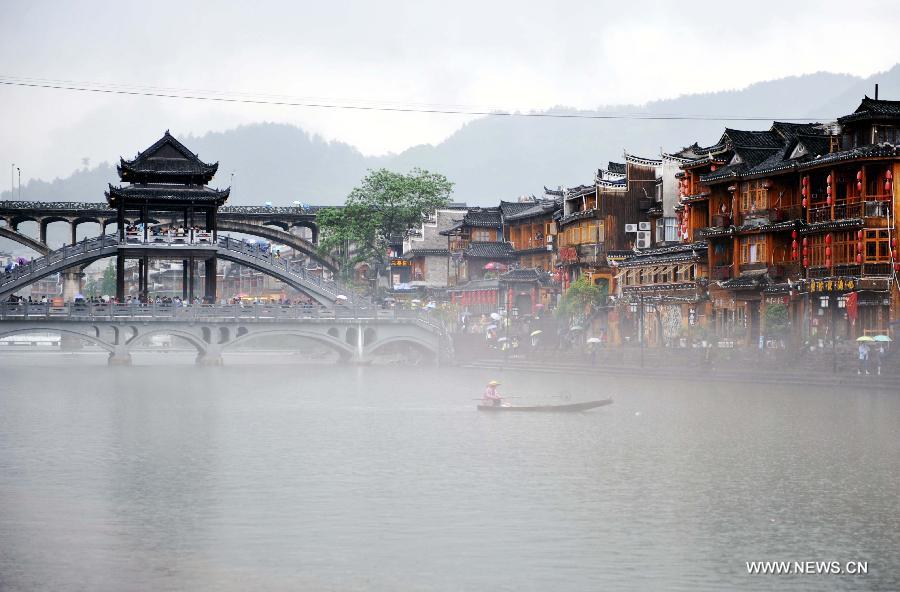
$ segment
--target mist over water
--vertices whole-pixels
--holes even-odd
[[[900,588],[900,437],[900,398],[894,393],[725,384],[698,377],[696,384],[441,368],[368,367],[232,364],[219,368],[165,365],[158,355],[133,368],[108,368],[79,356],[0,354],[0,590],[669,590],[891,590]],[[486,380],[502,379],[501,391],[529,402],[558,402],[567,391],[573,401],[613,396],[615,404],[581,414],[487,414],[474,410]],[[758,560],[868,560],[869,576],[747,576],[744,562]]]

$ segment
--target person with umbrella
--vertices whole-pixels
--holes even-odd
[[[858,376],[864,373],[868,376],[869,372],[868,366],[869,358],[869,347],[867,343],[871,338],[860,337],[857,340],[859,344],[858,349],[858,361],[859,359]]]

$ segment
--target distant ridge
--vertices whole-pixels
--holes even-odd
[[[746,129],[766,129],[767,122],[530,119],[505,117],[474,119],[438,145],[418,145],[393,156],[367,157],[346,143],[326,141],[290,124],[258,123],[196,137],[179,137],[191,150],[220,163],[219,173],[210,185],[224,187],[231,183],[228,172],[237,169],[231,201],[235,205],[264,203],[287,205],[294,201],[318,204],[339,204],[369,168],[386,167],[403,172],[417,166],[442,173],[457,184],[453,199],[475,205],[497,204],[500,200],[539,193],[544,186],[573,185],[590,182],[596,169],[610,160],[619,160],[625,149],[634,154],[657,156],[661,150],[674,150],[697,141],[702,145],[717,140],[725,125]],[[882,98],[900,98],[900,64],[887,71],[867,78],[823,72],[752,84],[744,89],[683,96],[639,106],[629,105],[604,108],[598,113],[667,113],[745,117],[822,117],[832,119],[853,109],[864,94],[872,94],[875,82],[879,83]],[[105,183],[117,181],[114,167],[105,163],[53,181],[33,181],[22,187],[22,199],[62,201],[101,201]],[[121,153],[128,156],[137,147],[124,138]],[[2,192],[2,199],[10,199],[9,191]]]

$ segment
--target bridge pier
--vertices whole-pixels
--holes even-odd
[[[77,294],[81,293],[82,289],[81,282],[84,276],[81,267],[74,267],[62,272],[63,286],[63,291],[62,296],[65,302],[73,302]]]
[[[208,347],[205,351],[199,352],[194,363],[199,366],[223,366],[223,359],[221,353],[221,349],[217,347]]]
[[[116,347],[114,351],[110,353],[108,360],[108,366],[132,366],[132,357],[128,350],[123,347]]]

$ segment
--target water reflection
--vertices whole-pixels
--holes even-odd
[[[897,419],[900,405],[895,395],[748,386],[662,384],[527,373],[493,374],[455,369],[341,368],[318,366],[139,367],[119,369],[66,364],[35,366],[5,360],[0,399],[0,587],[5,590],[362,589],[386,590],[803,589],[896,589],[900,540],[896,496],[900,483]],[[506,393],[547,400],[567,389],[576,400],[612,395],[617,403],[585,414],[548,415],[478,414],[473,407],[485,381],[501,377]],[[745,576],[745,560],[868,559],[871,573],[862,578],[804,577],[771,579]]]

